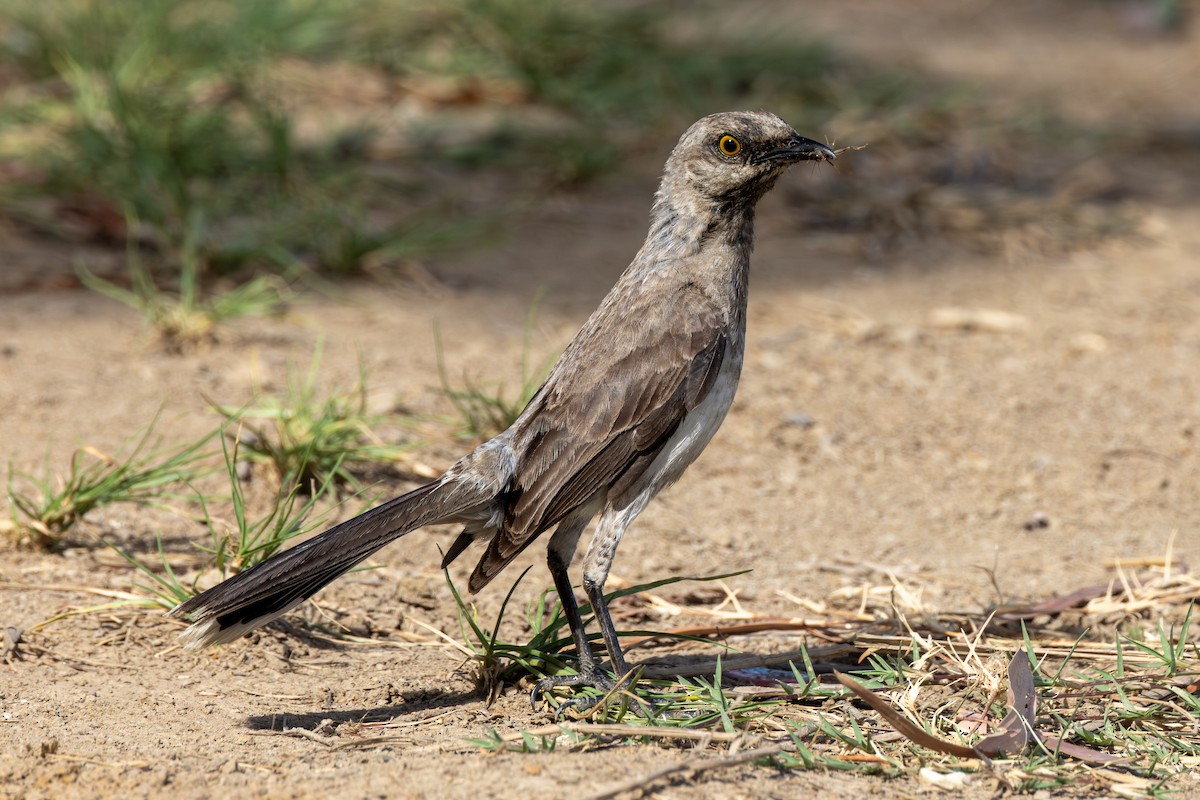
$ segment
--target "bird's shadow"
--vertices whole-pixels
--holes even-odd
[[[646,679],[669,679],[680,676],[692,679],[714,680],[719,669],[728,682],[730,670],[765,669],[788,671],[791,663],[803,671],[806,657],[816,676],[827,676],[835,672],[853,673],[864,666],[859,662],[860,648],[849,642],[809,646],[808,650],[790,649],[759,651],[738,649],[734,651],[662,654],[646,653],[629,664]],[[370,708],[338,709],[333,708],[302,712],[288,712],[253,715],[247,718],[246,727],[252,730],[279,731],[298,728],[313,731],[331,724],[381,722],[417,713],[451,708],[486,699],[482,690],[451,691],[430,687],[413,700]],[[1021,624],[991,619],[987,629],[992,635],[1021,636]],[[1075,632],[1075,626],[1061,624],[1056,633]],[[321,641],[322,646],[332,646],[332,642]]]
[[[251,715],[246,719],[246,727],[252,730],[265,731],[280,731],[298,729],[313,731],[330,724],[379,722],[390,720],[420,711],[427,711],[455,707],[473,699],[480,699],[484,696],[480,691],[453,692],[434,689],[422,694],[422,698],[397,704],[367,708],[345,709],[327,709],[305,712],[291,712]]]
[[[279,731],[298,729],[313,731],[332,725],[386,721],[411,714],[455,707],[471,702],[484,700],[485,694],[478,690],[452,692],[434,688],[422,693],[420,699],[371,708],[327,709],[304,712],[287,712],[253,715],[247,718],[246,727],[252,730]],[[684,674],[690,678],[715,679],[719,664],[730,657],[724,653],[698,653],[672,656],[648,655],[630,666],[644,669],[643,678],[664,678],[677,674]],[[738,656],[749,666],[770,665],[786,669],[788,662],[801,663],[800,651],[789,650],[776,652],[739,651]],[[829,674],[834,670],[853,671],[855,664],[823,659],[812,663],[817,674]]]

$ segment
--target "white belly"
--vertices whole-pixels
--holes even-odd
[[[734,399],[740,376],[742,354],[731,347],[726,352],[722,367],[708,394],[683,420],[662,451],[647,471],[649,482],[647,486],[651,495],[676,480],[683,472],[701,453],[721,425]]]

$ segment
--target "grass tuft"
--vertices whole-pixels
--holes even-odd
[[[183,447],[169,448],[153,437],[156,419],[114,456],[90,446],[81,447],[73,454],[66,475],[54,476],[47,465],[41,476],[9,469],[7,493],[13,516],[13,535],[18,543],[49,549],[61,547],[70,531],[86,514],[98,508],[122,502],[161,506],[173,497],[168,489],[189,484],[206,471],[202,463],[209,454],[206,448],[216,433],[210,433]]]
[[[254,405],[238,409],[220,408],[231,431],[235,422],[239,428],[239,453],[247,460],[269,465],[284,486],[348,485],[357,490],[362,488],[352,470],[363,465],[395,463],[409,448],[383,442],[372,430],[384,417],[368,412],[368,373],[360,358],[358,381],[349,390],[321,395],[316,388],[323,346],[319,342],[304,378],[289,377],[284,397],[258,396]]]
[[[233,515],[232,525],[214,518],[205,507],[204,519],[211,536],[211,545],[203,548],[210,556],[212,565],[222,579],[250,568],[274,555],[291,539],[309,533],[324,524],[324,516],[315,512],[319,502],[333,493],[340,464],[334,463],[322,482],[305,485],[297,481],[284,481],[261,516],[251,517],[237,466],[238,450],[236,443],[231,449],[229,442],[223,438],[222,445]]]
[[[76,271],[86,287],[120,302],[137,311],[145,323],[168,351],[178,353],[188,352],[203,344],[210,344],[216,339],[218,326],[238,318],[276,315],[282,312],[290,293],[283,278],[273,275],[260,275],[227,291],[204,296],[196,253],[189,247],[181,254],[177,291],[169,292],[159,289],[134,247],[129,248],[129,268],[132,286],[127,289],[93,274],[81,266]]]

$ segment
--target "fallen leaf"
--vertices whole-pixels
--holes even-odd
[[[1017,756],[1025,751],[1032,737],[1037,735],[1033,728],[1036,708],[1036,693],[1032,672],[1023,647],[1011,659],[1008,668],[1008,705],[1010,710],[1000,724],[997,731],[981,740],[975,746],[976,751],[988,756],[995,756],[1004,753]]]

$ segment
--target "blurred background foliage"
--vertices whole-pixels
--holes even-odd
[[[1055,241],[1083,240],[1121,228],[1121,216],[1058,201],[1060,170],[1033,170],[1022,143],[1052,135],[1067,148],[1087,138],[1039,110],[995,120],[972,91],[856,59],[825,42],[728,25],[718,5],[523,0],[4,0],[0,25],[0,214],[42,235],[129,247],[128,275],[109,275],[117,289],[195,299],[217,278],[243,283],[264,275],[356,275],[447,248],[479,245],[501,230],[514,198],[597,180],[644,155],[661,159],[664,143],[700,114],[736,107],[770,107],[805,132],[846,131],[872,146],[852,160],[872,167],[871,191],[850,180],[813,186],[824,193],[820,205],[792,193],[804,223],[860,228],[879,251],[927,230],[975,233],[971,244],[995,247],[994,232],[1056,220]],[[499,171],[505,192],[476,192],[475,177]],[[1106,192],[1102,180],[1072,190],[1086,199]]]

